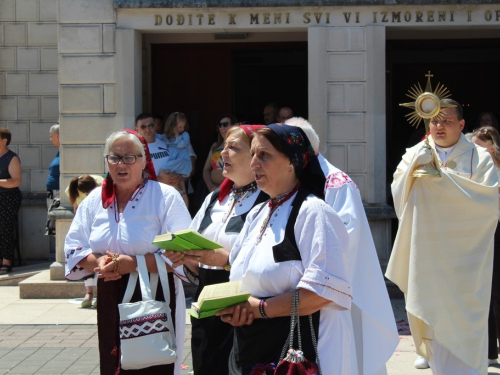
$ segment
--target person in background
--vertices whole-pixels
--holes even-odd
[[[486,112],[482,112],[478,117],[476,124],[476,129],[480,128],[481,127],[490,126],[494,128],[498,131],[500,131],[498,121],[496,117],[493,112],[487,111]]]
[[[190,154],[191,146],[189,133],[187,131],[188,128],[186,116],[182,113],[178,112],[174,112],[167,118],[165,131],[166,139],[166,145],[168,150],[169,156],[168,160],[162,164],[161,168],[157,173],[160,179],[166,178],[171,173],[177,174],[183,177],[174,187],[179,191],[187,206],[189,205],[185,183],[184,179],[190,178],[193,166]]]
[[[12,270],[12,263],[16,246],[14,235],[14,226],[17,222],[18,213],[21,206],[22,199],[22,195],[19,187],[22,181],[21,164],[19,157],[12,151],[8,147],[11,141],[12,136],[10,131],[6,128],[0,128],[0,256],[1,262],[0,271],[0,275],[9,274]]]
[[[250,150],[251,134],[263,125],[240,125],[232,128],[228,131],[225,146],[221,154],[224,162],[223,174],[226,178],[219,188],[207,196],[201,208],[196,215],[191,224],[190,228],[195,229],[209,239],[223,245],[222,249],[195,251],[187,251],[182,254],[174,252],[166,252],[174,267],[184,263],[186,276],[190,277],[193,283],[198,285],[195,296],[196,300],[205,286],[229,281],[228,257],[232,247],[244,224],[248,212],[257,205],[269,199],[266,194],[257,189],[250,165],[251,157]],[[196,375],[228,374],[228,362],[233,340],[233,330],[231,326],[222,322],[219,317],[211,317],[203,319],[191,319],[192,327],[192,334],[191,345],[194,371]]]
[[[228,130],[237,123],[237,119],[234,116],[227,114],[220,116],[217,122],[218,136],[217,142],[216,142],[211,146],[203,171],[203,179],[209,191],[210,192],[214,191],[222,182],[224,180],[223,173],[223,161],[221,155]]]
[[[269,103],[264,107],[263,114],[264,123],[267,125],[278,122],[279,107],[274,103]]]
[[[64,250],[66,256],[65,275],[68,280],[79,280],[98,271],[97,322],[100,360],[100,374],[111,375],[123,373],[120,363],[120,345],[118,304],[122,302],[130,273],[135,272],[137,265],[136,255],[145,255],[148,271],[156,273],[158,270],[154,255],[160,249],[151,243],[157,235],[188,228],[191,221],[190,216],[182,199],[174,188],[157,182],[150,156],[146,140],[131,130],[123,130],[111,134],[106,141],[104,148],[109,173],[101,188],[94,189],[78,208],[65,240]],[[144,374],[179,375],[184,343],[185,321],[186,313],[183,287],[179,278],[183,275],[181,268],[174,278],[172,268],[165,263],[168,272],[171,300],[169,302],[174,322],[177,351],[177,360],[174,364],[155,366],[133,371],[134,374]],[[159,282],[155,300],[164,301],[162,286]],[[130,302],[142,300],[138,286]],[[133,333],[138,336],[141,332]]]
[[[158,135],[164,134],[164,121],[163,116],[157,114],[153,114],[153,117],[155,125],[155,130]]]
[[[294,117],[294,115],[293,110],[289,107],[285,107],[287,106],[283,107],[279,110],[278,122],[280,123],[284,123],[287,120],[293,117]]]
[[[103,177],[96,175],[82,175],[84,176],[74,177],[64,192],[68,197],[76,213],[79,205],[88,195],[93,190],[97,187],[102,185]],[[89,308],[92,306],[93,294],[93,288],[95,284],[94,274],[84,279],[85,289],[86,287],[86,293],[81,304],[81,308]],[[97,306],[95,302],[94,307]]]
[[[390,359],[399,343],[399,336],[395,321],[394,314],[368,221],[358,187],[348,175],[331,164],[319,153],[320,141],[319,137],[310,123],[302,118],[295,117],[287,120],[285,124],[299,127],[304,131],[312,145],[326,179],[325,188],[325,202],[335,210],[342,220],[349,235],[349,244],[347,254],[347,280],[352,286],[353,309],[349,310],[336,312],[347,316],[351,331],[351,346],[356,349],[351,352],[351,375],[380,375],[386,373],[386,362]]]
[[[60,192],[59,182],[60,174],[60,163],[59,150],[49,166],[49,173],[46,184],[47,192],[47,203],[48,213],[59,206]],[[60,127],[58,122],[51,127],[49,133],[52,144],[59,149],[60,145],[59,129]],[[48,216],[45,235],[55,235],[55,220],[49,217]]]
[[[271,197],[268,202],[254,208],[248,215],[244,226],[229,255],[230,281],[241,281],[241,289],[252,293],[247,302],[222,310],[216,314],[225,322],[235,326],[234,344],[229,363],[229,375],[248,375],[254,373],[257,364],[267,366],[272,363],[277,364],[290,331],[290,318],[293,292],[298,291],[300,304],[302,348],[305,358],[314,362],[320,362],[324,374],[350,375],[350,330],[346,317],[336,312],[350,309],[352,297],[351,287],[346,278],[348,234],[341,219],[335,211],[323,201],[324,195],[325,178],[313,149],[306,135],[300,128],[287,125],[272,124],[255,131],[251,146],[252,160],[250,165],[257,183],[257,187]],[[315,352],[315,343],[311,333],[313,329],[316,335],[318,359]],[[312,328],[306,315],[312,315]]]
[[[500,224],[497,224],[494,237],[494,245],[493,268],[491,295],[488,322],[488,365],[493,365],[498,363],[498,344],[500,325]],[[500,180],[500,136],[498,131],[492,126],[485,126],[473,131],[472,136],[472,142],[487,149],[493,160],[495,165],[496,171]]]

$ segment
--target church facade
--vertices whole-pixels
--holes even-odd
[[[394,119],[395,103],[408,101],[403,94],[411,87],[402,79],[411,72],[413,83],[425,84],[428,64],[444,75],[450,63],[439,50],[443,45],[472,66],[497,63],[495,54],[475,57],[461,51],[500,51],[500,5],[498,1],[394,1],[368,0],[346,1],[281,0],[248,2],[239,0],[147,0],[0,0],[0,127],[9,127],[14,137],[10,148],[22,158],[24,199],[20,222],[23,256],[26,260],[39,260],[48,257],[49,242],[43,235],[46,212],[44,196],[48,167],[56,152],[49,139],[49,127],[60,121],[61,191],[73,177],[85,174],[104,174],[106,170],[103,154],[104,141],[111,132],[123,128],[133,128],[135,115],[145,111],[166,114],[180,109],[154,100],[164,90],[175,92],[177,85],[170,76],[181,75],[189,87],[211,87],[201,79],[189,79],[200,73],[226,83],[227,92],[190,89],[200,100],[212,96],[227,96],[225,105],[210,104],[212,110],[222,113],[236,111],[238,96],[231,89],[252,79],[248,66],[259,53],[268,57],[267,43],[273,46],[272,50],[303,51],[304,79],[297,85],[304,97],[304,110],[297,114],[308,118],[320,136],[322,153],[330,162],[350,175],[359,188],[368,214],[381,264],[386,264],[390,253],[394,213],[391,207],[389,186],[397,156],[390,160],[393,141],[401,139],[402,151],[408,140],[401,137],[396,129],[405,128],[405,135],[411,131],[410,124]],[[188,119],[200,132],[209,134],[215,127],[215,121],[203,120],[204,110],[190,113],[186,108]],[[228,54],[213,58],[213,64],[188,58],[188,50],[209,51],[216,47]],[[173,68],[166,61],[182,55],[184,68]],[[189,108],[188,94],[176,99],[172,93],[170,101]],[[261,86],[259,90],[268,92],[281,85],[279,80]],[[203,163],[207,145],[198,139],[199,158]],[[267,101],[281,101],[277,89]],[[260,111],[267,103],[252,97]],[[456,76],[459,67],[452,66],[457,81],[464,80],[464,75]],[[492,83],[498,82],[498,73],[491,70]],[[246,50],[242,63],[235,57]],[[62,196],[62,205],[69,205],[67,198]],[[466,73],[479,75],[480,68]],[[269,60],[259,67],[265,70]],[[216,66],[229,68],[219,72]],[[433,80],[440,81],[435,70]],[[467,109],[467,95],[462,101]]]

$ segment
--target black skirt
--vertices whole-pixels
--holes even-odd
[[[250,375],[253,367],[257,364],[266,365],[272,363],[277,366],[281,358],[281,354],[286,343],[290,332],[290,317],[282,317],[265,320],[263,319],[255,319],[251,325],[239,327],[235,327],[233,349],[230,355],[229,366],[229,375]],[[316,356],[308,316],[302,316],[300,319],[302,350],[306,359],[316,362]],[[313,314],[313,325],[316,337],[318,339],[318,333],[320,313],[319,311]],[[295,334],[293,349],[298,349],[297,334]]]
[[[103,279],[98,279],[97,312],[97,318],[100,364],[100,371],[101,375],[130,374],[173,375],[175,363],[166,365],[153,366],[137,370],[123,370],[120,365],[120,360],[119,315],[118,304],[122,303],[130,274],[125,274],[120,280],[104,282]],[[175,328],[175,311],[176,305],[174,280],[172,273],[168,273],[168,278],[171,298],[170,303],[171,314],[174,326]],[[139,283],[137,282],[136,288],[130,302],[136,302],[142,300]],[[156,298],[157,301],[165,301],[161,283],[158,283]],[[179,358],[176,360],[183,360]]]
[[[192,334],[191,343],[194,374],[199,375],[210,375],[215,374],[228,375],[228,362],[233,343],[233,327],[229,324],[222,322],[220,317],[213,316],[208,318],[200,319],[191,318],[192,328]],[[229,281],[229,272],[224,270],[206,269],[200,267],[199,272],[199,285],[195,297],[196,301],[204,286],[209,285],[217,284]]]

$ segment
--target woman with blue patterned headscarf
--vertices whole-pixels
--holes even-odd
[[[270,196],[270,201],[253,209],[247,216],[247,221],[230,254],[230,281],[242,280],[242,289],[250,292],[251,296],[247,302],[224,310],[218,313],[222,320],[236,327],[233,349],[229,364],[229,374],[262,374],[271,369],[280,359],[281,352],[290,331],[290,322],[292,295],[298,289],[301,321],[302,350],[309,361],[320,362],[325,374],[349,374],[350,331],[346,316],[340,311],[350,309],[351,301],[350,285],[346,281],[346,253],[348,241],[347,232],[338,214],[322,200],[325,180],[316,156],[307,137],[301,129],[293,126],[272,124],[255,132],[252,142],[251,152],[253,156],[251,166],[258,188]],[[308,318],[304,315],[311,314],[317,343],[317,358]]]

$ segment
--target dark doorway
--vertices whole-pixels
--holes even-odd
[[[419,142],[425,134],[423,121],[417,130],[409,124],[405,116],[410,110],[404,107],[400,107],[399,103],[413,101],[406,96],[408,89],[418,82],[425,89],[426,79],[425,75],[429,70],[433,76],[431,82],[434,89],[439,82],[445,85],[451,93],[451,97],[463,105],[466,124],[464,132],[471,132],[476,126],[477,118],[482,111],[493,111],[497,119],[500,114],[500,72],[498,68],[500,61],[500,39],[468,39],[466,40],[423,40],[387,41],[387,139],[387,202],[392,205],[392,198],[390,187],[395,170],[407,148]],[[397,230],[397,220],[393,220],[393,238]]]
[[[271,101],[281,106],[290,106],[298,116],[307,117],[308,100],[307,65],[307,42],[274,42],[270,43],[224,43],[202,44],[151,44],[152,78],[152,112],[164,115],[177,111],[185,113],[188,119],[192,144],[198,156],[196,174],[199,179],[209,148],[216,138],[216,121],[221,114],[232,113],[240,120],[249,123],[263,123],[262,115],[264,106]]]

